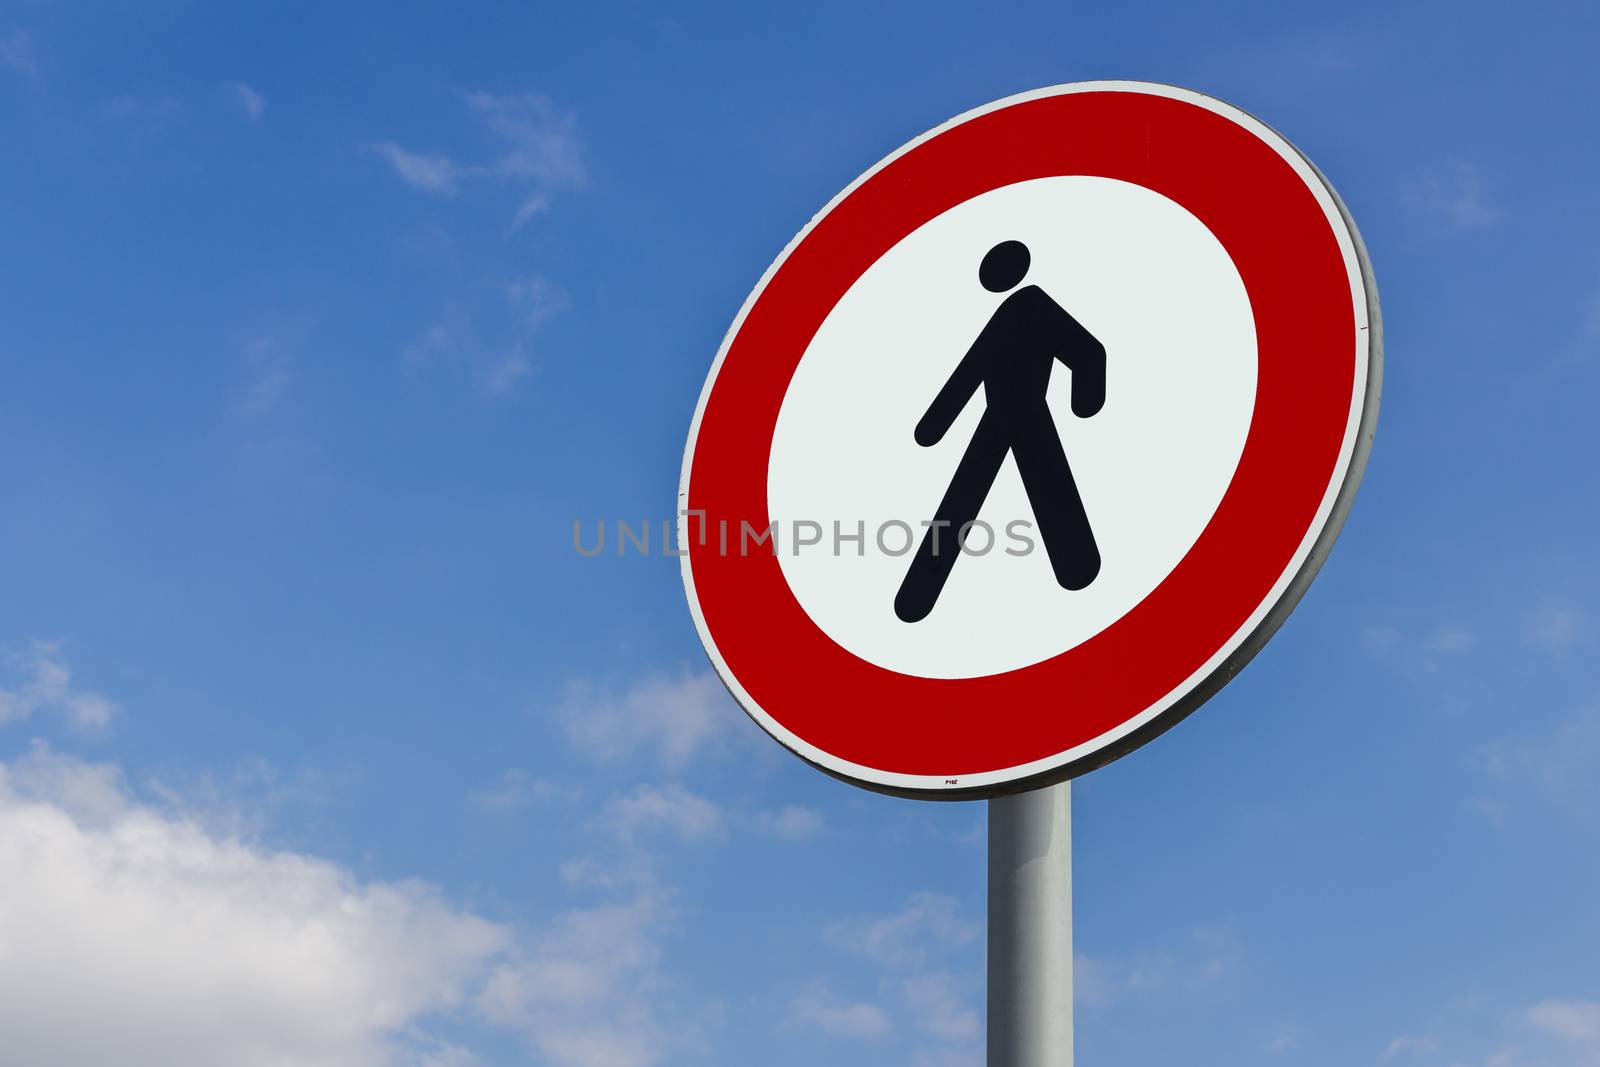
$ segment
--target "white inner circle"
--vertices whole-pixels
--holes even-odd
[[[857,656],[886,669],[927,678],[988,676],[1043,661],[1087,640],[1135,607],[1175,568],[1209,522],[1237,467],[1253,412],[1257,366],[1254,322],[1246,290],[1226,250],[1202,223],[1178,204],[1142,186],[1104,178],[1067,175],[1002,186],[958,205],[909,234],[861,276],[827,317],[796,368],[777,421],[768,475],[769,512],[779,528],[781,570],[799,603],[830,638]],[[911,559],[903,522],[920,541],[983,411],[981,387],[940,443],[927,449],[915,444],[913,428],[1004,297],[979,285],[977,264],[1002,240],[1023,240],[1033,259],[1024,283],[1039,286],[1104,344],[1107,351],[1106,404],[1094,417],[1078,419],[1070,409],[1071,372],[1058,362],[1052,371],[1047,397],[1104,562],[1096,580],[1080,592],[1059,587],[1036,529],[1022,528],[1033,548],[1008,535],[1008,523],[1034,521],[1014,460],[1008,455],[978,517],[996,533],[988,554],[959,557],[932,613],[917,623],[902,622],[892,606]],[[969,543],[977,551],[988,538],[977,529]]]

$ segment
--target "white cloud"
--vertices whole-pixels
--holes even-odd
[[[548,1067],[647,1067],[697,1043],[704,1005],[666,981],[660,969],[662,935],[674,924],[670,891],[655,878],[653,858],[634,840],[656,830],[700,841],[721,833],[721,810],[679,786],[642,787],[615,799],[602,813],[622,862],[578,861],[560,867],[569,888],[604,893],[601,903],[570,908],[515,928],[456,907],[428,882],[366,880],[328,859],[260,844],[253,820],[228,817],[220,794],[233,788],[202,775],[197,804],[187,788],[130,789],[119,768],[59,755],[36,741],[31,754],[0,766],[0,1056],[8,1062],[87,1067],[113,1062],[130,1067],[465,1067],[476,1062],[470,1049],[433,1033],[491,1026],[514,1030]],[[75,687],[56,644],[38,643],[4,661],[22,681],[0,692],[0,719],[19,719],[48,708],[97,723],[109,716],[109,701]],[[255,760],[236,776],[255,806],[276,807],[275,796],[318,791],[300,779],[286,784]],[[513,770],[480,800],[491,807],[552,795],[555,787]]]
[[[760,812],[754,816],[752,822],[758,832],[787,841],[807,840],[815,837],[822,832],[824,822],[822,814],[814,809],[796,805],[786,805],[774,811]]]
[[[875,1040],[885,1037],[892,1028],[889,1018],[881,1008],[872,1003],[844,1001],[822,986],[816,986],[796,996],[789,1005],[789,1022],[794,1026],[816,1030],[830,1037]]]
[[[313,1067],[387,1067],[449,1052],[417,1033],[428,1016],[460,1006],[470,984],[509,943],[505,929],[452,908],[422,882],[361,882],[344,869],[316,858],[213,836],[190,818],[141,804],[129,796],[118,772],[38,749],[0,773],[0,1026],[9,1062],[91,1067],[113,1062],[130,1067],[255,1067],[272,1062]]]
[[[37,746],[31,755],[0,767],[0,1024],[6,1062],[84,1067],[113,1063],[135,1067],[464,1067],[475,1062],[469,1049],[433,1035],[442,1025],[468,1023],[513,1030],[551,1067],[648,1067],[695,1040],[700,1007],[673,989],[661,973],[661,938],[674,918],[644,859],[630,878],[570,885],[607,890],[615,899],[565,910],[522,931],[457,908],[426,882],[362,880],[338,864],[219,832],[183,807],[137,799],[115,766],[89,764]],[[693,835],[701,823],[668,805],[667,826]],[[640,828],[654,821],[657,808],[639,806]]]
[[[714,803],[673,783],[660,787],[642,784],[629,793],[615,797],[606,804],[600,816],[601,824],[622,840],[632,841],[652,831],[665,831],[685,842],[700,842],[720,837],[723,832],[722,812]]]
[[[682,769],[698,756],[722,747],[741,716],[719,679],[711,671],[648,676],[617,693],[587,681],[570,684],[558,710],[558,718],[569,740],[578,751],[600,761],[613,762],[645,753],[672,770]]]
[[[39,63],[31,35],[25,30],[18,28],[12,28],[0,34],[0,68],[4,68],[27,77],[35,77],[39,72]]]
[[[908,968],[920,966],[935,952],[975,942],[981,932],[978,924],[962,920],[958,903],[951,897],[934,893],[918,893],[900,911],[885,917],[848,919],[833,924],[826,930],[826,939],[834,946],[888,968]]]
[[[382,142],[371,146],[372,150],[386,159],[399,177],[407,184],[417,189],[441,195],[452,196],[457,193],[461,169],[447,157],[423,155],[411,152],[392,142]]]
[[[20,652],[14,652],[0,660],[0,678],[8,684],[0,684],[0,725],[26,720],[38,713],[60,714],[74,729],[89,733],[102,731],[108,727],[116,711],[115,705],[101,694],[72,685],[72,674],[61,651],[61,643],[36,641]]]
[[[1418,209],[1450,229],[1463,230],[1486,228],[1500,221],[1500,212],[1487,201],[1481,172],[1475,165],[1459,160],[1454,160],[1424,175],[1413,191],[1413,199]]]
[[[226,85],[237,104],[252,122],[260,120],[266,109],[266,98],[258,91],[249,85],[242,82],[230,82]]]

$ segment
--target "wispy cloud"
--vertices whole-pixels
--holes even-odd
[[[86,733],[99,733],[109,726],[116,712],[115,704],[100,694],[73,684],[72,673],[63,654],[61,642],[35,641],[23,650],[11,653],[0,660],[0,726],[27,720],[39,713],[58,714],[73,728]]]
[[[422,366],[444,358],[449,358],[462,351],[471,347],[471,340],[459,324],[451,322],[440,322],[430,327],[402,350],[402,359],[410,366]]]
[[[221,773],[205,768],[180,771],[165,768],[160,775],[146,775],[139,780],[139,793],[169,811],[179,813],[215,838],[257,841],[278,828],[277,823],[292,813],[315,821],[323,818],[340,796],[348,793],[360,776],[353,771],[337,772],[304,766],[286,773],[260,757],[246,757]]]
[[[537,327],[556,315],[571,308],[571,298],[566,291],[546,277],[537,274],[513,280],[507,286],[507,299],[519,311],[528,327]]]
[[[550,197],[542,193],[534,193],[524,199],[515,212],[510,227],[510,232],[514,232],[520,229],[539,215],[544,213],[550,209],[551,203]]]
[[[923,1032],[942,1041],[957,1043],[975,1042],[982,1034],[982,1021],[969,999],[970,989],[963,988],[952,973],[944,970],[911,975],[901,980],[899,988],[903,1004],[917,1027]]]
[[[481,392],[487,397],[492,398],[503,396],[515,389],[521,382],[534,374],[533,362],[519,346],[481,362],[474,375]]]
[[[663,1009],[660,939],[671,918],[663,897],[648,890],[626,900],[565,912],[511,960],[495,968],[473,1005],[490,1022],[522,1032],[545,1061],[557,1067],[651,1067],[685,1038],[687,1012]]]
[[[604,802],[591,824],[624,846],[648,845],[666,836],[688,844],[721,840],[731,833],[750,834],[790,843],[813,840],[823,832],[826,820],[817,809],[792,804],[748,813],[727,813],[715,802],[672,781],[664,784],[642,783]],[[581,794],[575,789],[515,768],[504,772],[488,786],[469,795],[472,806],[486,813],[515,814],[544,804],[575,801]],[[612,884],[635,879],[641,870],[638,851],[628,851],[620,864],[615,856],[602,862],[592,856],[565,864],[569,883],[576,885]]]
[[[1543,791],[1559,792],[1570,786],[1588,782],[1596,760],[1600,758],[1600,709],[1588,707],[1568,716],[1553,728],[1541,733],[1526,730],[1514,739],[1506,739],[1485,747],[1484,764],[1490,774],[1502,779],[1535,787]]]
[[[580,185],[587,177],[578,135],[576,116],[560,110],[550,98],[539,94],[495,95],[484,91],[466,94],[466,103],[504,143],[505,151],[490,168],[490,172],[500,176],[533,179],[558,188]]]
[[[446,155],[415,151],[390,140],[371,145],[407,184],[426,192],[454,197],[467,182],[490,182],[507,185],[517,190],[518,200],[510,228],[515,231],[549,207],[553,193],[583,185],[588,177],[576,116],[559,108],[549,97],[537,94],[498,95],[485,92],[469,92],[462,98],[468,111],[495,142],[495,149],[486,160],[463,162]]]
[[[447,157],[426,155],[409,151],[392,142],[381,142],[371,146],[372,150],[387,160],[401,180],[416,189],[445,196],[454,196],[458,191],[458,181],[461,176],[461,169]]]
[[[297,418],[291,399],[296,385],[295,362],[290,353],[274,336],[258,335],[244,339],[237,357],[236,377],[223,401],[222,412],[235,447],[234,464],[238,483],[255,491],[313,485],[321,476],[320,439],[306,422]]]
[[[1426,652],[1446,655],[1464,653],[1471,650],[1477,643],[1477,635],[1469,629],[1459,626],[1444,626],[1436,629],[1425,637],[1420,647]]]
[[[264,416],[278,407],[287,394],[293,381],[292,366],[289,356],[274,339],[260,336],[249,339],[245,346],[243,376],[240,388],[238,407],[241,414],[251,417]]]
[[[752,823],[757,832],[786,841],[798,841],[811,839],[821,834],[824,824],[823,815],[814,809],[796,805],[786,805],[774,811],[758,812],[752,817]]]
[[[571,682],[556,714],[571,744],[579,753],[603,762],[613,762],[645,754],[671,770],[681,769],[702,755],[722,749],[743,718],[719,680],[710,671],[672,675],[651,675],[619,690],[588,681]]]
[[[1118,956],[1096,956],[1078,955],[1075,960],[1075,990],[1085,1003],[1101,1007],[1109,1006],[1129,994],[1157,992],[1168,989],[1197,989],[1210,987],[1224,980],[1236,969],[1241,952],[1237,939],[1227,927],[1200,927],[1191,932],[1188,944],[1179,948],[1156,951],[1144,951]]]
[[[26,31],[20,28],[10,28],[0,33],[0,68],[28,77],[34,77],[39,74],[40,66],[32,36]]]
[[[600,816],[599,824],[625,842],[634,842],[645,833],[666,832],[685,842],[701,842],[721,837],[724,831],[724,822],[721,810],[715,803],[676,784],[661,786],[641,784],[632,791],[614,798],[606,804]]]
[[[536,777],[521,769],[513,769],[505,772],[491,785],[470,795],[472,805],[482,810],[494,812],[509,812],[520,811],[546,801],[572,797],[571,791],[545,779]]]
[[[564,289],[542,276],[530,276],[514,280],[506,286],[506,296],[516,318],[511,346],[508,350],[479,361],[475,375],[481,391],[490,398],[506,395],[534,373],[534,365],[526,350],[532,345],[534,333],[550,319],[571,308],[571,299]]]
[[[1300,1045],[1302,1036],[1301,1028],[1291,1023],[1280,1023],[1267,1028],[1262,1039],[1262,1045],[1269,1054],[1280,1056],[1289,1053]]]
[[[825,938],[835,947],[867,959],[883,967],[913,967],[923,964],[935,952],[975,942],[981,933],[979,925],[963,918],[957,901],[943,894],[921,893],[914,896],[901,910],[888,916],[846,919],[830,925]]]
[[[1584,1047],[1596,1053],[1600,1053],[1600,1001],[1551,999],[1535,1004],[1528,1009],[1527,1016],[1531,1025],[1538,1030],[1567,1042]]]
[[[267,104],[265,97],[256,89],[245,83],[236,81],[224,83],[236,104],[252,122],[259,121],[265,113]]]
[[[963,956],[980,943],[980,924],[967,919],[955,899],[932,892],[914,895],[901,909],[888,915],[852,917],[828,925],[824,936],[829,945],[869,963],[876,972],[880,1002],[847,1002],[818,993],[822,986],[815,985],[800,994],[794,1004],[809,1008],[814,1016],[833,1008],[833,1022],[840,1028],[851,1021],[859,1024],[859,1033],[838,1036],[876,1037],[892,1028],[907,1030],[921,1046],[909,1050],[904,1059],[918,1065],[980,1063],[982,1024],[977,1004],[982,985],[977,969]]]
[[[1425,674],[1435,674],[1478,646],[1480,638],[1476,630],[1460,623],[1441,623],[1406,631],[1387,623],[1368,626],[1361,634],[1361,644],[1373,655],[1393,661],[1399,666]]]
[[[823,986],[815,985],[795,996],[789,1004],[788,1017],[791,1026],[814,1030],[833,1038],[877,1040],[887,1035],[892,1028],[889,1018],[882,1008],[870,1002],[844,1000]]]
[[[1378,1064],[1402,1067],[1406,1064],[1431,1065],[1446,1063],[1453,1067],[1600,1067],[1600,1002],[1582,999],[1551,998],[1514,1011],[1485,1011],[1482,1004],[1473,1007],[1470,1019],[1463,1018],[1457,1027],[1432,1028],[1433,1032],[1418,1036],[1407,1034],[1394,1038],[1378,1057]]]
[[[592,852],[559,863],[560,880],[573,891],[602,894],[602,902],[562,912],[535,935],[522,941],[506,961],[496,967],[473,1002],[476,1010],[492,1023],[521,1031],[542,1059],[555,1067],[647,1067],[697,1044],[704,1011],[694,996],[667,980],[662,964],[664,936],[675,926],[674,889],[662,881],[655,847],[664,838],[704,845],[723,837],[726,821],[718,805],[676,784],[639,786],[608,799],[593,819]]]
[[[1446,670],[1456,671],[1482,649],[1510,647],[1516,643],[1557,657],[1584,645],[1589,638],[1586,616],[1579,603],[1566,594],[1550,594],[1496,613],[1492,622],[1439,621],[1430,623],[1414,621],[1403,627],[1386,622],[1369,625],[1361,632],[1360,641],[1366,651],[1406,669],[1430,675]]]
[[[1380,1062],[1388,1062],[1399,1058],[1429,1054],[1437,1051],[1439,1047],[1438,1039],[1431,1036],[1400,1035],[1391,1040],[1379,1057]]]
[[[457,197],[469,188],[510,189],[515,197],[507,235],[550,210],[555,195],[587,183],[587,170],[576,117],[543,95],[470,92],[460,98],[477,133],[489,142],[489,149],[467,160],[389,140],[367,145],[409,187],[441,197]],[[437,323],[405,349],[406,362],[416,367],[443,357],[465,357],[471,368],[471,379],[485,398],[494,400],[515,392],[537,372],[535,333],[552,318],[571,307],[569,294],[543,275],[528,275],[503,284],[509,321],[498,330],[478,329],[492,339],[481,345],[461,324]]]
[[[530,275],[507,282],[501,289],[508,322],[498,345],[485,344],[459,315],[434,324],[402,351],[403,360],[409,367],[418,368],[437,363],[461,363],[469,367],[472,380],[484,398],[492,400],[507,395],[536,373],[535,362],[529,353],[537,346],[539,329],[572,306],[571,298],[563,288],[542,275]]]
[[[1523,633],[1524,642],[1531,647],[1554,654],[1565,654],[1577,646],[1583,638],[1583,616],[1573,604],[1557,597],[1547,597],[1539,602],[1530,613],[1524,624]]]
[[[1501,211],[1489,202],[1481,170],[1474,164],[1461,160],[1452,160],[1435,168],[1418,179],[1411,190],[1411,199],[1415,210],[1437,224],[1455,232],[1486,228],[1501,220]]]

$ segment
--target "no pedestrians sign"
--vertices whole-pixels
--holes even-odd
[[[682,468],[682,572],[695,623],[715,667],[745,710],[784,746],[825,771],[871,789],[916,796],[991,797],[1075,776],[1128,752],[1185,716],[1229,680],[1281,624],[1329,551],[1356,488],[1375,424],[1381,360],[1376,294],[1357,231],[1329,183],[1289,142],[1249,114],[1196,92],[1146,83],[1096,81],[1033,91],[973,110],[912,141],[870,169],[817,214],[765,273],[729,330],[699,400]]]

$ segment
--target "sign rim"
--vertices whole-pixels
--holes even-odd
[[[1131,752],[1178,723],[1210,699],[1257,654],[1293,610],[1324,563],[1348,516],[1369,456],[1380,404],[1383,356],[1381,320],[1376,283],[1366,249],[1351,213],[1323,172],[1284,135],[1249,112],[1197,90],[1156,82],[1129,80],[1098,80],[1057,84],[1014,94],[963,112],[909,140],[868,168],[828,201],[784,247],[749,293],[723,338],[698,397],[683,456],[679,486],[678,544],[683,545],[680,573],[698,636],[717,674],[737,703],[763,730],[799,758],[831,776],[872,791],[919,799],[964,800],[1010,795],[1078,777]],[[1113,728],[1073,748],[1010,768],[963,774],[954,786],[938,776],[895,772],[857,764],[812,745],[777,721],[747,693],[712,637],[695,586],[690,555],[693,515],[687,511],[691,472],[702,421],[725,360],[748,315],[778,271],[824,218],[881,170],[919,146],[978,117],[1033,100],[1085,92],[1130,92],[1188,102],[1232,121],[1262,140],[1291,166],[1323,208],[1346,264],[1357,321],[1355,356],[1366,372],[1353,374],[1352,408],[1330,482],[1301,542],[1264,598],[1210,658],[1159,700]]]

